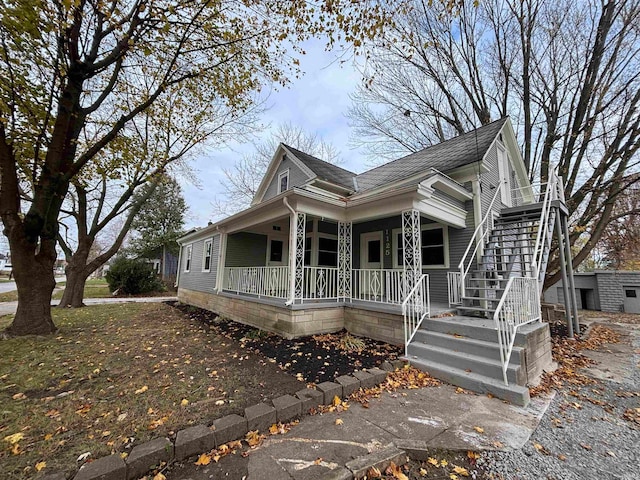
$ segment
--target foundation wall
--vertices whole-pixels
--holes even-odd
[[[545,371],[551,371],[555,369],[556,365],[552,357],[552,346],[549,325],[546,323],[536,323],[522,328],[516,340],[516,345],[525,347],[525,364],[527,379],[527,385],[534,386],[540,382],[541,376]]]
[[[343,306],[293,310],[288,308],[224,295],[208,294],[179,288],[178,293],[179,301],[209,310],[235,321],[278,334],[289,339],[302,336],[339,331],[344,328],[344,310]]]

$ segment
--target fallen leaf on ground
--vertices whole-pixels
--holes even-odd
[[[40,472],[40,471],[46,467],[46,463],[45,461],[41,461],[41,462],[36,463],[35,467],[36,471]]]
[[[200,455],[198,459],[195,463],[195,465],[204,466],[210,464],[212,459],[211,456],[206,453],[204,453]]]
[[[468,470],[465,468],[458,466],[454,465],[453,467],[453,471],[457,474],[464,476],[469,476]]]
[[[13,445],[17,443],[24,438],[24,434],[21,432],[19,432],[14,434],[4,437],[4,441],[5,441]]]
[[[148,390],[148,386],[146,385],[142,387],[134,392],[136,394],[140,394],[144,393]]]
[[[474,430],[481,434],[484,433],[484,429],[483,428],[478,426],[473,426]]]
[[[338,418],[338,419],[335,420],[335,425],[343,425],[343,420]]]
[[[401,480],[409,480],[409,479],[402,471],[401,467],[397,465],[393,462],[391,462],[389,467],[387,468],[386,473],[392,475],[394,479]]]

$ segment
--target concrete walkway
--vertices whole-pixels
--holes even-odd
[[[390,445],[405,449],[441,448],[479,451],[486,449],[519,449],[525,444],[537,426],[553,397],[534,398],[527,408],[517,407],[483,395],[457,394],[454,386],[444,385],[439,387],[400,391],[394,394],[385,393],[380,399],[373,399],[367,409],[356,403],[344,412],[303,417],[300,423],[285,435],[269,436],[262,445],[249,451],[247,456],[229,455],[221,459],[219,463],[201,467],[195,466],[192,459],[174,466],[165,474],[168,480],[243,479],[312,480],[331,474],[331,478],[345,478],[345,464],[359,457],[382,450]],[[336,424],[337,419],[343,420],[341,425]]]
[[[177,301],[177,297],[173,296],[164,296],[162,297],[142,297],[120,298],[88,298],[84,299],[85,305],[110,304],[127,303],[156,303],[168,301]],[[0,316],[11,314],[15,314],[17,308],[18,302],[5,302],[0,304]],[[51,305],[56,307],[59,303],[59,300],[52,300]]]

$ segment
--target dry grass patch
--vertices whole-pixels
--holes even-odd
[[[3,406],[0,416],[0,461],[4,478],[35,478],[38,463],[47,462],[39,475],[59,469],[73,468],[79,455],[90,452],[93,459],[114,452],[125,452],[134,445],[155,437],[171,435],[180,428],[195,423],[208,421],[280,393],[290,393],[301,387],[294,379],[255,355],[246,353],[234,342],[210,332],[207,327],[189,319],[177,310],[162,304],[119,304],[86,307],[81,309],[54,309],[54,321],[60,330],[54,336],[18,338],[0,341],[0,400]],[[5,317],[1,326],[6,326],[10,320]]]

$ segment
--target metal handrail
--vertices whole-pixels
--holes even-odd
[[[405,355],[407,355],[407,349],[423,320],[430,315],[429,274],[422,274],[419,279],[410,291],[402,303],[402,311],[404,323]]]
[[[518,328],[530,323],[541,320],[540,294],[538,287],[537,279],[529,277],[510,277],[493,317],[498,336],[504,383],[508,385],[507,371]]]
[[[488,219],[492,217],[494,203],[500,194],[502,186],[499,184],[483,218],[476,228],[472,237],[459,264],[460,276],[460,286],[461,290],[460,295],[464,297],[464,290],[466,283],[466,276],[472,264],[481,243],[483,244],[491,229],[482,227],[484,226],[488,227]],[[476,244],[471,255],[471,259],[468,263],[467,267],[465,269],[465,262],[473,244]]]
[[[548,242],[549,231],[548,224],[551,213],[551,202],[559,199],[559,188],[561,183],[554,168],[550,172],[549,180],[546,185],[545,194],[543,199],[539,225],[533,252],[531,263],[532,269],[536,279],[540,281],[542,263],[542,259],[544,252],[544,247]]]

